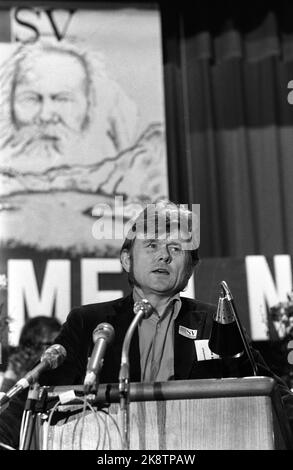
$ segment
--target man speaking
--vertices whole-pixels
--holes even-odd
[[[193,272],[198,262],[199,232],[199,223],[193,212],[169,202],[160,202],[151,205],[141,212],[128,233],[121,249],[121,264],[128,276],[132,291],[129,296],[109,302],[99,303],[73,308],[55,341],[66,349],[67,356],[63,364],[57,369],[44,373],[40,380],[41,385],[59,385],[82,384],[86,374],[88,358],[91,354],[94,346],[92,336],[96,326],[102,323],[111,324],[115,332],[115,338],[107,347],[99,379],[100,383],[118,383],[122,349],[125,336],[134,317],[134,304],[144,298],[152,307],[150,314],[140,321],[131,341],[129,357],[130,381],[155,382],[159,381],[214,378],[253,375],[250,362],[245,354],[225,361],[210,353],[208,345],[216,308],[212,305],[180,296]],[[14,447],[18,447],[18,428],[21,416],[22,408],[12,403],[10,407],[0,415],[0,441]],[[272,374],[257,351],[252,351],[260,375],[273,376],[281,385],[281,381]],[[207,352],[203,356],[199,353],[198,342]]]

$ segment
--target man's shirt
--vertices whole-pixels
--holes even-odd
[[[179,313],[181,306],[180,294],[177,294],[170,298],[163,311],[160,313],[154,309],[150,317],[146,319],[142,319],[138,326],[139,338],[140,359],[141,371],[141,382],[168,381],[174,376],[174,322]],[[140,289],[134,287],[133,296],[135,301],[142,300],[143,294]]]

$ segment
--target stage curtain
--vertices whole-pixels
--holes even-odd
[[[293,106],[288,103],[288,82],[293,79],[293,28],[289,20],[293,15],[293,8],[284,10],[267,8],[246,10],[242,7],[224,10],[210,11],[201,6],[196,15],[187,9],[177,11],[174,15],[174,25],[177,17],[177,42],[171,34],[165,36],[165,68],[167,72],[166,104],[167,116],[172,136],[169,144],[170,194],[180,202],[201,203],[201,256],[243,256],[249,254],[263,254],[269,256],[282,253],[293,253]],[[174,119],[178,122],[180,114],[181,118],[179,128],[175,129]],[[177,131],[177,148],[174,152],[176,139],[174,135]]]

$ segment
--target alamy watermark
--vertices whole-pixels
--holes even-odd
[[[100,240],[120,240],[122,243],[126,238],[130,239],[137,238],[139,239],[180,240],[182,248],[186,250],[190,250],[198,248],[200,240],[200,204],[192,204],[190,211],[187,204],[178,204],[162,201],[156,203],[144,204],[137,203],[125,204],[122,196],[116,196],[114,205],[110,205],[105,203],[97,204],[92,211],[92,216],[97,218],[92,227],[92,234],[95,239]]]

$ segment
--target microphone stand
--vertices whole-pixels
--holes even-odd
[[[254,359],[250,348],[246,338],[240,321],[238,316],[232,295],[230,291],[226,282],[222,280],[221,285],[223,290],[225,294],[229,308],[231,312],[234,317],[241,337],[243,344],[251,365],[253,371],[253,375],[256,376],[258,375],[257,365]]]
[[[131,339],[138,324],[141,319],[150,315],[152,308],[146,299],[142,299],[134,309],[135,316],[126,333],[122,347],[121,364],[119,375],[119,384],[120,406],[122,417],[122,445],[124,450],[129,450],[130,446],[130,438],[129,415],[129,404],[130,400],[129,397],[130,385],[129,350]]]
[[[29,450],[31,445],[32,437],[34,432],[36,419],[36,403],[38,403],[40,386],[37,382],[30,386],[23,414],[23,421],[22,432],[20,437],[21,441],[20,442],[19,450]]]
[[[122,416],[122,444],[124,450],[129,450],[130,445],[129,426],[129,395],[130,385],[129,378],[130,380],[129,367],[129,350],[131,339],[138,323],[142,315],[137,314],[134,318],[127,332],[123,343],[121,361],[121,366],[119,376],[119,383],[120,405]]]

